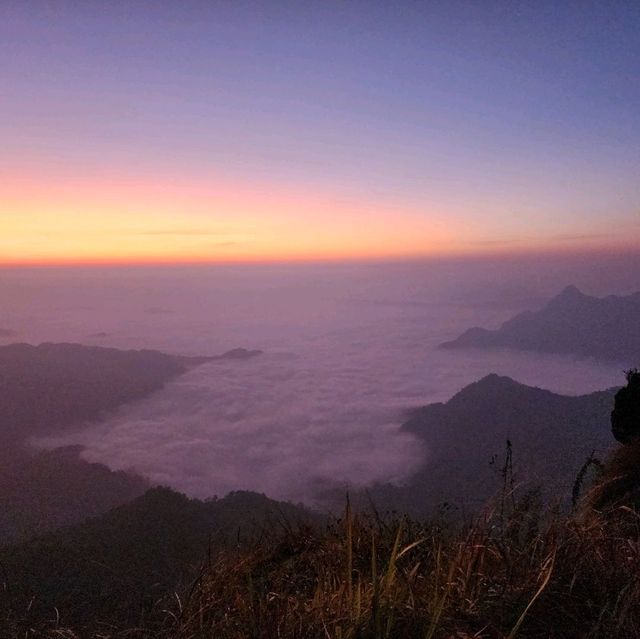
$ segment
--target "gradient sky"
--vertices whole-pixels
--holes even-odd
[[[636,2],[192,2],[38,2],[2,0],[0,10],[0,263],[109,262],[413,257],[535,251],[636,250],[640,247],[640,4]]]

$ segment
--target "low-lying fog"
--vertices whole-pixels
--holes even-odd
[[[0,344],[13,342],[70,341],[123,348],[152,348],[179,354],[217,354],[235,347],[263,349],[264,355],[244,361],[215,361],[192,370],[161,391],[72,436],[39,443],[50,446],[79,441],[86,446],[85,457],[118,468],[133,468],[155,481],[201,497],[249,488],[279,498],[311,501],[322,489],[344,484],[363,485],[375,481],[403,481],[423,461],[425,453],[413,438],[398,431],[407,408],[447,399],[465,385],[493,371],[527,383],[574,395],[622,383],[621,367],[563,357],[501,352],[439,351],[435,346],[472,325],[494,327],[520,310],[536,308],[570,282],[593,294],[628,293],[640,287],[638,259],[600,261],[576,260],[560,262],[521,261],[377,265],[164,267],[160,268],[20,269],[1,271]]]

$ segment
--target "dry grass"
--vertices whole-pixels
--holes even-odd
[[[611,512],[612,507],[628,505],[640,505],[640,439],[627,445],[616,448],[604,466],[602,474],[599,480],[584,500],[584,505],[590,510],[600,511],[605,510]]]
[[[235,556],[227,554],[208,566],[176,616],[170,634],[185,639],[210,638],[272,637],[333,639],[361,638],[520,637],[640,637],[640,548],[637,537],[620,536],[601,517],[593,517],[588,524],[571,519],[550,519],[541,531],[525,511],[516,509],[504,523],[489,515],[453,537],[435,527],[426,527],[407,520],[386,523],[347,514],[344,519],[322,535],[308,530],[281,541],[277,546]],[[626,510],[628,524],[635,514]]]
[[[97,626],[75,635],[52,622],[26,627],[15,621],[13,637],[163,637],[167,639],[393,639],[494,638],[509,639],[636,638],[640,636],[640,518],[632,506],[615,504],[605,513],[586,506],[571,516],[541,510],[534,494],[488,512],[464,529],[450,530],[440,524],[427,525],[406,518],[389,520],[353,514],[348,504],[343,517],[322,530],[300,529],[247,550],[226,551],[208,560],[190,591],[158,603],[145,628],[116,629]],[[593,494],[585,499],[592,505]]]

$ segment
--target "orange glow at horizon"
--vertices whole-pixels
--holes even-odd
[[[446,253],[452,250],[460,231],[445,216],[431,215],[374,202],[346,201],[330,194],[279,191],[273,188],[219,182],[214,186],[192,182],[146,182],[118,179],[59,179],[47,183],[24,176],[15,176],[0,183],[0,264],[108,263],[129,262],[195,262],[362,258]]]
[[[553,249],[550,241],[530,240],[524,243],[477,242],[485,231],[480,221],[474,226],[462,223],[454,211],[428,211],[407,205],[342,197],[335,194],[240,183],[222,179],[153,181],[111,177],[57,175],[46,181],[22,173],[0,179],[0,265],[239,262],[319,260],[383,259],[503,254],[515,251]]]

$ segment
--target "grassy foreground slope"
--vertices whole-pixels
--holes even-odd
[[[279,534],[300,523],[313,520],[313,516],[306,511],[287,503],[276,502],[256,493],[235,492],[222,499],[203,501],[192,499],[166,488],[153,488],[136,500],[82,524],[60,529],[24,543],[0,549],[2,584],[0,603],[7,627],[13,619],[19,627],[27,629],[39,620],[60,616],[61,621],[79,628],[90,628],[97,633],[100,628],[115,627],[122,628],[142,622],[156,625],[160,608],[178,592],[182,597],[210,556],[222,549],[256,543],[266,534]]]
[[[114,575],[107,580],[97,567],[86,575],[79,573],[77,589],[55,609],[6,609],[4,615],[7,636],[36,637],[99,637],[185,639],[345,639],[450,639],[577,639],[581,638],[630,639],[640,636],[640,520],[634,509],[618,503],[603,513],[591,510],[587,504],[568,517],[541,511],[535,500],[525,494],[520,500],[506,494],[504,507],[487,511],[471,525],[453,531],[439,523],[425,524],[406,519],[384,520],[353,515],[348,509],[343,517],[326,528],[298,527],[244,546],[232,545],[206,557],[192,582],[179,584],[175,592],[155,592],[145,601],[138,601],[135,586]],[[86,593],[98,593],[104,601],[129,592],[132,615],[105,617],[98,607],[85,609],[86,622],[72,624],[68,610],[90,600]],[[148,547],[130,549],[132,555],[122,555],[122,561],[139,562],[138,551],[149,556],[148,569],[161,572],[176,549],[160,539],[153,542],[153,527],[148,533]],[[42,551],[40,561],[68,562],[54,546],[50,559]],[[95,548],[81,549],[95,553],[98,561],[103,555]]]

